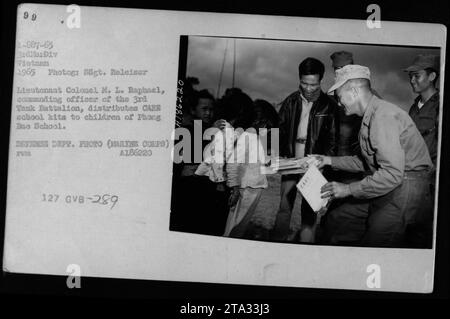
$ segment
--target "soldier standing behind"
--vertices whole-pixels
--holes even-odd
[[[413,62],[413,64],[403,71],[408,73],[413,92],[419,94],[410,109],[409,114],[418,128],[426,143],[433,163],[436,167],[437,157],[438,135],[439,101],[439,92],[435,86],[438,79],[438,74],[439,66],[438,57],[434,55],[418,55]]]

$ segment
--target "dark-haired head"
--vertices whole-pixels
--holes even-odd
[[[322,62],[314,58],[309,57],[300,63],[299,68],[300,90],[302,94],[307,100],[312,102],[316,101],[319,97],[321,92],[321,81],[323,77],[325,68]]]
[[[255,116],[255,120],[252,125],[255,129],[262,128],[269,128],[267,129],[278,127],[279,123],[279,119],[278,114],[273,105],[262,99],[258,99],[254,101]]]
[[[214,105],[215,99],[208,90],[202,90],[200,91],[194,91],[191,109],[191,113],[194,119],[201,119],[204,124],[209,125],[211,124],[214,116]]]
[[[310,57],[308,57],[300,63],[298,68],[299,74],[299,78],[300,78],[304,75],[317,75],[319,76],[319,80],[322,80],[323,76],[324,76],[325,68],[323,63],[317,59]]]
[[[254,120],[255,116],[252,99],[249,96],[238,89],[228,90],[226,94],[221,98],[220,102],[223,113],[224,119],[229,122],[230,122],[233,127],[246,129],[250,127]]]

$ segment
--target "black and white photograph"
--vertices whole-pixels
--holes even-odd
[[[178,115],[180,128],[191,134],[180,134],[179,142],[182,161],[174,164],[170,229],[190,233],[296,244],[339,245],[347,246],[431,249],[433,244],[433,224],[435,209],[436,172],[438,165],[440,96],[439,92],[440,64],[440,49],[431,47],[391,46],[385,45],[198,36],[182,36],[180,58],[186,60],[181,80],[184,84],[181,90],[182,117]],[[216,128],[220,133],[233,128],[244,130],[220,139],[224,161],[218,161],[204,152],[208,148],[217,148],[217,142],[203,133],[210,128]],[[307,174],[314,180],[323,175],[324,179],[319,188],[312,184],[301,190],[299,186],[310,165],[320,168]],[[259,134],[261,128],[277,130],[276,150],[267,143],[268,136]],[[314,186],[320,194],[312,195]]]
[[[253,5],[230,1],[200,4],[192,2],[179,4],[84,1],[77,3],[18,3],[9,8],[2,21],[6,44],[3,74],[10,80],[2,89],[4,142],[4,212],[0,229],[1,293],[87,297],[155,299],[165,317],[190,318],[248,317],[275,318],[291,301],[297,316],[303,316],[304,308],[319,309],[311,304],[301,305],[299,299],[362,297],[430,299],[448,293],[448,156],[447,67],[448,19],[444,4],[410,3],[402,8],[386,3],[278,3]],[[174,299],[166,308],[163,299]]]

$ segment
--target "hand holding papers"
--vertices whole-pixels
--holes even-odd
[[[318,169],[322,169],[323,167],[327,165],[331,165],[331,158],[328,156],[312,154],[307,155],[307,157],[311,160],[307,163],[314,162],[314,165],[317,166]]]
[[[282,175],[289,174],[301,174],[305,173],[307,169],[309,164],[308,164],[311,159],[306,157],[302,158],[277,158],[273,160],[269,166],[264,167],[263,174],[274,174],[278,173]]]
[[[327,183],[327,181],[314,163],[311,163],[308,169],[297,185],[298,190],[299,190],[305,199],[314,211],[317,212],[326,206],[329,200],[328,198],[321,198],[321,187]]]

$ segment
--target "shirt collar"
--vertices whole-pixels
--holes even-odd
[[[377,96],[373,95],[369,101],[366,109],[363,116],[362,123],[366,125],[367,126],[369,126],[369,123],[372,116],[375,110],[374,106],[378,103],[379,99]]]
[[[302,90],[297,91],[299,92],[299,96],[301,101],[305,103],[310,103],[312,104],[316,102],[321,98],[322,94],[322,93],[321,91],[318,97],[315,101],[308,101],[304,96],[301,91]]]
[[[427,102],[430,101],[434,102],[439,100],[439,90],[437,90],[429,99]]]
[[[304,103],[309,103],[309,102],[300,91],[299,97],[300,95],[300,100]]]
[[[430,102],[434,102],[439,100],[439,90],[437,90],[424,104],[424,105]],[[419,95],[418,95],[415,100],[415,104],[419,104],[417,103],[421,100],[421,96]]]

